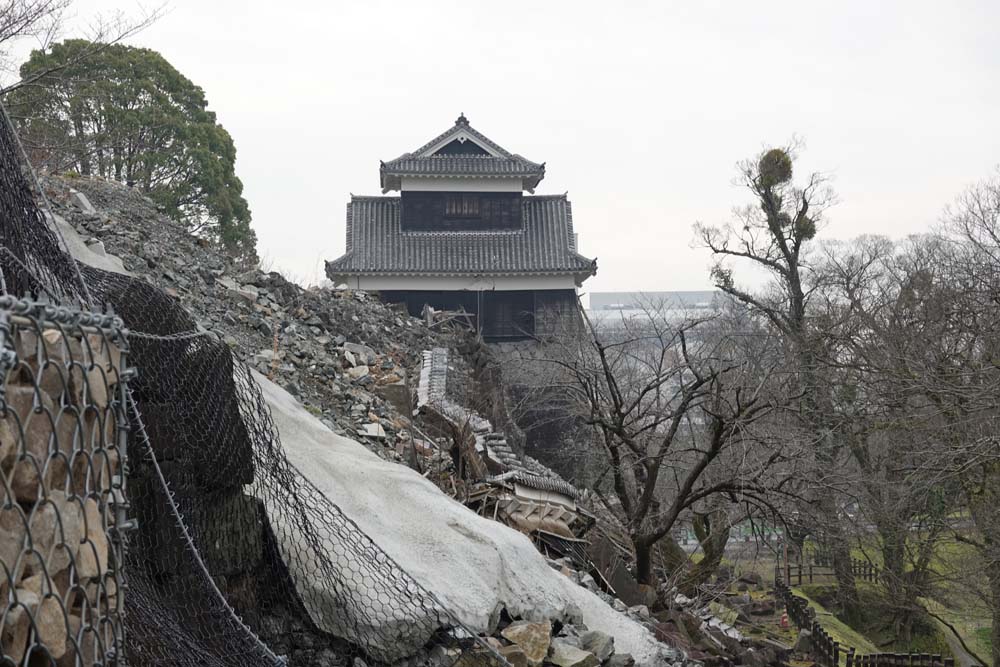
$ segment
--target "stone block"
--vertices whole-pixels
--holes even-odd
[[[596,630],[583,633],[580,637],[579,645],[581,649],[592,653],[602,662],[608,659],[614,652],[614,638],[605,633]]]
[[[545,659],[550,647],[552,626],[550,621],[541,622],[515,621],[502,630],[501,635],[508,640],[520,647],[524,653],[529,667],[539,667]]]
[[[392,405],[400,414],[405,415],[411,414],[412,406],[412,401],[410,392],[404,380],[401,380],[393,383],[377,386],[375,392]]]
[[[592,653],[576,647],[565,641],[557,638],[552,640],[550,649],[547,661],[558,667],[597,667],[601,664],[596,656]]]
[[[258,500],[244,494],[241,489],[226,489],[212,494],[192,493],[191,489],[185,489],[183,494],[178,492],[175,498],[185,498],[180,509],[187,528],[196,544],[207,567],[213,575],[229,575],[248,571],[258,563],[263,553],[263,514]],[[161,573],[179,573],[191,568],[191,556],[160,483],[147,468],[142,475],[137,473],[129,481],[129,493],[143,538],[132,547],[144,552],[143,556]],[[176,478],[176,472],[169,462],[161,466],[167,479]],[[178,486],[171,481],[171,488],[177,492]]]

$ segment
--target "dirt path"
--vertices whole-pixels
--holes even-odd
[[[956,667],[979,667],[980,663],[967,652],[965,650],[952,631],[943,624],[938,622],[939,627],[955,658],[956,662]]]

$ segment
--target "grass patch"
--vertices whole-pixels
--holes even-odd
[[[854,647],[858,654],[874,653],[879,652],[878,648],[865,636],[844,622],[811,596],[823,597],[833,587],[816,585],[793,589],[794,593],[808,600],[809,606],[816,610],[817,620],[831,637],[845,647]]]
[[[921,599],[921,604],[957,627],[965,642],[979,655],[989,656],[991,651],[989,641],[983,641],[981,629],[990,627],[991,618],[968,588],[984,588],[988,585],[984,577],[977,582],[976,575],[981,557],[972,545],[943,535],[934,543],[934,552],[929,565],[931,582],[928,588],[935,599]],[[950,630],[926,614],[918,618],[909,642],[898,641],[885,627],[886,610],[880,599],[880,590],[870,582],[857,581],[859,593],[862,597],[860,618],[845,619],[886,652],[914,652],[949,655],[950,649],[945,637],[951,634]],[[877,537],[869,535],[851,548],[851,557],[882,567],[882,551]],[[907,538],[916,542],[928,539],[924,533],[914,532]],[[819,598],[829,603],[833,596]],[[905,572],[912,571],[908,565]]]

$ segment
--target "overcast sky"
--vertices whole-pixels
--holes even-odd
[[[414,149],[448,128],[462,111],[474,127],[510,151],[548,165],[539,193],[569,193],[583,253],[598,258],[600,272],[585,285],[588,291],[701,289],[709,286],[707,251],[692,248],[692,224],[724,222],[747,195],[733,184],[736,161],[797,135],[807,142],[798,170],[830,172],[841,202],[830,214],[824,237],[846,238],[869,232],[897,236],[923,231],[940,218],[942,208],[967,185],[990,174],[1000,160],[1000,2],[837,1],[833,2],[551,2],[449,2],[172,0],[167,16],[130,41],[157,50],[201,88],[238,148],[237,170],[251,208],[262,257],[301,282],[322,278],[322,262],[344,251],[344,208],[350,194],[379,194],[378,163]],[[134,1],[76,0],[78,21],[115,9],[135,10]]]

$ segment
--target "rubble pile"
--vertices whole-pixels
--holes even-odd
[[[517,620],[504,625],[496,637],[489,638],[489,644],[514,667],[632,667],[636,661],[629,653],[615,653],[614,638],[604,632],[588,629],[580,620],[576,623],[541,622]],[[458,654],[450,655],[448,650],[440,649],[431,657],[441,665],[466,664],[454,662]]]
[[[454,443],[413,407],[417,404],[437,404],[454,423],[482,420],[471,428],[470,450],[481,461],[493,495],[482,499],[480,515],[507,511],[510,525],[546,534],[552,547],[574,549],[574,529],[592,519],[576,501],[576,491],[539,462],[518,456],[502,434],[472,408],[477,391],[472,364],[462,355],[469,347],[468,335],[463,329],[437,330],[365,293],[316,288],[303,289],[277,273],[239,265],[158,212],[152,201],[129,189],[99,180],[48,176],[42,182],[56,215],[78,233],[92,253],[121,260],[124,269],[176,297],[203,329],[216,333],[241,359],[290,394],[330,431],[360,443],[384,461],[405,461],[415,468],[451,467]],[[585,624],[582,616],[544,620],[509,617],[504,610],[488,641],[514,665],[553,665],[560,667],[634,664],[629,654],[615,650],[613,637]],[[580,559],[566,557],[547,560],[586,601],[591,592],[621,614],[599,608],[593,618],[628,617],[624,627],[639,623],[638,633],[666,639],[660,620],[641,604],[629,607],[602,588]],[[658,657],[650,663],[648,651],[639,664],[680,666],[694,663],[669,640],[655,649]],[[389,498],[333,497],[356,517],[367,516]],[[386,545],[392,538],[379,535],[378,521],[363,527]],[[428,392],[418,397],[422,371]],[[318,451],[308,451],[309,466],[319,459]],[[342,470],[335,465],[325,472],[331,479]],[[645,639],[637,635],[631,639],[634,646],[644,646]],[[277,418],[279,430],[294,428]],[[412,479],[401,477],[398,484],[414,485]],[[435,356],[445,369],[433,369]]]
[[[415,390],[423,350],[436,345],[455,346],[466,334],[458,330],[432,331],[421,321],[362,292],[345,292],[319,288],[304,289],[275,272],[242,267],[204,240],[188,234],[179,224],[162,215],[150,199],[134,191],[99,179],[44,177],[43,185],[56,213],[79,233],[92,252],[120,257],[126,271],[145,279],[178,299],[204,329],[215,332],[233,349],[234,355],[287,390],[335,432],[361,441],[383,458],[398,461],[412,435],[403,422],[410,418],[411,387]]]

